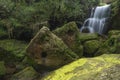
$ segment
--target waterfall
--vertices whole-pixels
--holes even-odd
[[[95,8],[92,9],[91,14],[89,19],[88,17],[87,21],[86,19],[83,25],[80,30],[81,32],[85,32],[86,31],[91,33],[95,33],[96,32],[100,34],[106,33],[105,32],[107,28],[105,25],[106,21],[108,18],[110,14],[110,5],[106,5],[104,6],[99,6]]]

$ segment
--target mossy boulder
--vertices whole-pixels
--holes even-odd
[[[6,68],[4,62],[5,61],[0,61],[0,77],[6,74]]]
[[[93,40],[97,40],[99,38],[97,33],[80,33],[80,34],[79,38],[82,43],[84,43],[86,41]]]
[[[32,80],[37,78],[38,77],[38,73],[31,67],[28,67],[19,72],[13,75],[10,80]]]
[[[114,53],[120,53],[120,49],[119,51],[120,45],[120,34],[118,35],[113,35],[107,40],[106,44],[108,48],[108,51]]]
[[[120,65],[120,55],[118,54],[105,54],[98,57],[90,58],[83,58],[73,62],[63,67],[52,72],[48,75],[47,75],[41,79],[39,80],[118,80],[120,79],[119,75],[120,77],[120,69],[118,69]],[[110,76],[107,76],[108,75]]]
[[[83,45],[82,47],[81,43],[79,39],[79,36],[80,32],[75,22],[70,22],[61,27],[56,29],[56,30],[53,31],[53,33],[55,33],[58,37],[62,38],[62,39],[67,46],[74,52],[78,54],[80,58],[83,54]]]
[[[91,41],[86,41],[84,44],[84,55],[87,56],[94,56],[94,53],[97,52],[98,48],[99,50],[100,45],[100,41],[96,40],[89,40]]]
[[[110,33],[108,34],[109,36],[107,40],[102,44],[101,45],[101,46],[96,54],[110,53],[120,53],[120,49],[119,51],[120,45],[120,31],[118,30],[113,30],[108,32]]]
[[[37,64],[41,64],[40,65],[49,67],[54,68],[59,67],[67,63],[77,59],[78,57],[78,55],[76,54],[68,48],[62,40],[63,39],[61,39],[51,32],[47,27],[42,27],[44,28],[41,28],[39,32],[36,35],[31,41],[28,46],[26,50],[27,51],[27,55],[37,62]]]
[[[120,74],[120,64],[116,64],[113,66],[109,67],[109,68],[104,70],[99,73],[100,74],[96,76],[95,79],[96,80],[120,80],[120,76],[119,78]]]

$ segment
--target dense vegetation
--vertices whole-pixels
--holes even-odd
[[[119,23],[120,19],[120,14],[119,16],[120,12],[120,0],[112,0],[112,5],[111,3],[112,7],[112,11],[111,16],[112,17],[110,25],[112,28],[110,29],[120,29],[119,25],[120,27],[120,21]]]
[[[60,26],[66,23],[71,21],[75,21],[80,25],[82,25],[83,21],[89,16],[88,14],[90,11],[91,7],[96,6],[99,2],[99,0],[64,0],[29,0],[0,0],[0,24],[1,28],[5,31],[0,31],[1,34],[5,34],[6,31],[9,34],[4,36],[9,36],[9,38],[14,38],[23,40],[27,40],[31,39],[31,38],[43,25],[47,25],[51,29],[55,29],[55,28]]]
[[[0,0],[0,80],[55,80],[59,80],[57,79],[64,80],[89,80],[87,79],[96,80],[108,80],[106,79],[115,80],[120,80],[120,68],[119,70],[120,64],[120,60],[119,62],[120,56],[120,21],[120,0],[111,0],[111,15],[108,21],[110,31],[108,31],[108,34],[89,33],[81,33],[79,29],[82,26],[85,19],[89,17],[92,7],[96,7],[98,5],[107,5],[102,1],[110,1],[108,0]],[[62,69],[61,66],[65,66]],[[67,64],[70,63],[72,64]]]

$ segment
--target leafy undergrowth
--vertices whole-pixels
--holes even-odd
[[[21,58],[25,56],[25,49],[27,45],[27,43],[25,42],[19,41],[12,39],[8,39],[4,40],[0,40],[0,48],[1,48],[8,52],[7,54],[11,54],[18,58]]]

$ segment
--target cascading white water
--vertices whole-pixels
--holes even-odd
[[[86,28],[88,32],[89,31],[91,33],[98,32],[96,33],[103,34],[104,33],[106,29],[105,25],[106,21],[110,14],[110,5],[107,5],[103,6],[99,6],[94,9],[95,8],[92,9],[90,18],[87,19],[84,23],[80,30],[82,33]]]

